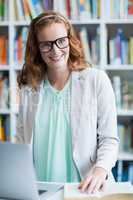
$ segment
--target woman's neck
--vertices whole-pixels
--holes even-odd
[[[49,81],[53,87],[59,90],[63,89],[65,85],[69,78],[70,74],[70,70],[68,68],[63,70],[57,70],[59,71],[55,70],[55,71],[52,69],[53,70],[49,69],[47,71],[47,76]]]

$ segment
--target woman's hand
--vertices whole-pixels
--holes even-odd
[[[96,167],[91,170],[90,171],[88,175],[80,184],[78,188],[83,192],[87,191],[89,194],[94,193],[100,190],[101,188],[103,191],[105,183],[105,182],[107,175],[107,171],[104,169],[100,167]]]

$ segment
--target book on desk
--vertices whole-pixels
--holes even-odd
[[[89,194],[81,192],[78,188],[79,183],[71,183],[65,184],[64,189],[64,200],[98,200],[133,200],[133,184],[132,186],[130,182],[115,182],[111,183],[107,183],[105,187],[104,191],[98,192],[94,194]]]

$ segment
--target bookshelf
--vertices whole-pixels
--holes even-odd
[[[130,1],[130,0],[121,1],[109,0],[90,0],[88,4],[83,4],[84,1],[74,0],[71,1],[67,0],[52,0],[47,1],[45,0],[17,0],[18,5],[16,4],[16,0],[0,0],[0,7],[3,3],[5,10],[4,14],[0,14],[0,37],[4,35],[6,39],[6,58],[3,65],[0,61],[0,78],[2,73],[4,73],[8,79],[8,106],[4,108],[0,107],[0,117],[2,118],[3,124],[8,124],[9,129],[6,134],[10,133],[9,137],[12,142],[16,129],[16,120],[19,101],[17,95],[16,76],[18,71],[21,69],[23,61],[23,54],[27,29],[31,18],[40,13],[47,8],[57,10],[68,17],[79,33],[80,37],[85,41],[85,37],[81,35],[87,34],[87,40],[89,51],[84,46],[87,60],[90,56],[92,62],[94,63],[94,67],[105,70],[108,74],[113,84],[113,77],[120,77],[115,79],[119,79],[120,83],[119,89],[121,94],[121,88],[124,81],[132,83],[133,71],[133,65],[131,55],[130,56],[130,62],[128,56],[123,58],[125,61],[121,61],[121,53],[118,58],[113,57],[116,46],[110,50],[109,47],[110,40],[115,41],[115,39],[118,34],[118,29],[121,29],[124,36],[124,40],[126,40],[126,47],[127,51],[124,56],[128,55],[129,43],[129,38],[133,38],[133,29],[131,28],[133,24],[133,14],[132,16],[133,6]],[[133,84],[130,84],[130,96],[128,93],[124,109],[123,104],[119,105],[117,112],[118,118],[118,123],[123,124],[130,124],[133,119],[133,105],[129,102],[133,100]],[[133,162],[133,147],[132,145],[130,151],[122,151],[119,155],[120,164],[117,168],[121,171],[122,162],[126,161]],[[23,2],[34,2],[32,11],[29,16],[25,16]],[[128,3],[130,2],[130,13],[128,16]],[[130,41],[130,51],[133,51],[133,45]],[[24,36],[19,39],[24,41],[18,42],[19,35]],[[18,52],[15,56],[15,49],[19,48]],[[93,7],[89,3],[93,1]],[[21,7],[22,12],[17,8]],[[121,43],[117,44],[120,48]],[[123,103],[122,94],[121,96],[121,100]],[[125,5],[121,5],[123,1]],[[113,58],[113,62],[109,62]],[[114,52],[111,55],[110,51]],[[21,13],[17,12],[18,9]],[[133,124],[132,127],[132,133],[133,131]],[[20,49],[23,50],[19,52]],[[133,133],[131,137],[133,138]],[[118,94],[118,98],[120,98]]]

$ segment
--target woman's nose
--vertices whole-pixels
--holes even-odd
[[[60,50],[56,44],[54,43],[52,47],[52,51],[56,52],[60,51]]]

